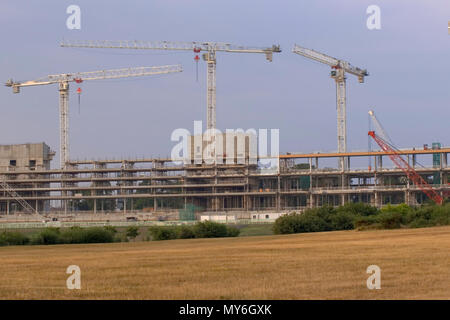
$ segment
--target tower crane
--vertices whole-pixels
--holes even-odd
[[[71,73],[51,75],[31,81],[15,82],[11,79],[6,82],[6,87],[12,87],[13,93],[19,93],[22,87],[43,85],[58,84],[59,88],[60,138],[60,163],[61,169],[65,169],[66,165],[69,160],[69,143],[68,139],[69,131],[69,83],[72,82],[80,83],[84,81],[125,78],[173,73],[182,71],[181,65],[167,65],[165,66],[142,67],[132,68],[128,68],[105,70],[86,72]]]
[[[364,83],[364,77],[369,75],[367,70],[352,66],[349,62],[337,59],[314,50],[305,48],[295,44],[292,52],[305,57],[328,65],[332,68],[331,77],[335,80],[336,84],[337,114],[337,125],[338,147],[338,152],[343,153],[347,151],[346,108],[346,73],[347,73],[357,76],[360,83]],[[340,164],[341,169],[345,169],[345,161],[341,157]]]
[[[272,47],[264,48],[238,46],[227,43],[213,42],[193,42],[149,41],[126,40],[122,41],[97,40],[79,41],[70,41],[61,41],[61,47],[94,48],[132,49],[157,50],[166,50],[191,51],[198,53],[204,51],[203,58],[207,64],[207,129],[216,129],[216,52],[243,53],[258,53],[265,54],[267,60],[271,62],[275,51],[277,53],[281,52],[280,46],[274,45]]]

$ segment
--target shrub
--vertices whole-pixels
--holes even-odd
[[[177,239],[177,232],[175,228],[173,227],[152,227],[148,229],[152,239],[153,240],[157,241],[162,240],[168,240]]]
[[[238,237],[240,233],[240,229],[234,226],[227,226],[227,237]]]
[[[389,211],[391,212],[384,212],[379,215],[378,219],[380,223],[382,228],[387,229],[391,229],[400,228],[403,220],[403,216],[401,212]]]
[[[240,234],[240,230],[238,228],[231,226],[227,226],[223,224],[209,221],[199,222],[192,226],[182,225],[183,226],[157,227],[153,227],[149,228],[149,232],[152,240],[164,240],[181,239],[202,238],[225,237],[236,237]]]
[[[347,230],[355,228],[362,229],[370,229],[379,228],[390,229],[399,228],[403,226],[416,227],[425,227],[450,224],[450,203],[439,206],[432,204],[425,204],[417,208],[413,208],[405,204],[395,205],[388,205],[379,210],[369,205],[361,203],[349,203],[336,209],[334,208],[325,206],[320,208],[308,209],[302,214],[296,214],[294,213],[280,217],[275,222],[273,228],[274,234],[281,234],[337,230]]]
[[[37,245],[45,245],[56,244],[60,243],[60,229],[56,228],[49,227],[44,229],[38,233],[33,235],[31,239],[31,243]]]
[[[274,234],[289,234],[296,233],[296,221],[299,219],[300,215],[295,213],[290,213],[292,214],[285,215],[278,218],[276,220],[273,226],[273,230]]]
[[[116,234],[118,232],[116,228],[112,226],[104,226],[104,229],[114,234]]]
[[[84,239],[83,243],[109,243],[114,241],[114,233],[102,227],[95,227],[91,228],[83,229]]]
[[[218,223],[209,221],[205,221],[203,222],[199,222],[194,225],[193,230],[196,238],[205,238],[222,237],[226,237],[228,233],[227,230],[227,226],[221,223]]]
[[[421,228],[430,227],[434,225],[435,224],[431,221],[423,218],[418,218],[416,219],[415,219],[408,224],[408,227],[413,228]]]
[[[131,226],[126,229],[126,235],[127,237],[132,239],[136,238],[139,234],[139,230],[138,227],[134,226]]]
[[[351,214],[355,216],[370,216],[375,215],[379,213],[377,208],[374,207],[367,204],[358,202],[359,203],[348,203],[343,206],[341,206],[336,210],[339,212],[346,212]]]
[[[370,215],[368,216],[363,216],[355,217],[353,222],[354,226],[354,227],[359,229],[361,228],[376,227],[380,227],[378,219],[378,216],[374,215]]]
[[[178,232],[178,238],[182,239],[186,239],[195,238],[195,233],[194,235],[193,227],[189,226],[188,226],[182,225],[184,226],[179,227]]]
[[[296,233],[300,232],[299,226],[301,223],[301,214],[298,214],[294,212],[288,215],[282,216],[277,219],[276,220],[273,227],[273,230],[275,234],[285,234]]]
[[[387,206],[383,207],[380,211],[381,214],[386,213],[400,213],[401,215],[405,215],[411,212],[412,208],[409,206],[405,204],[393,205],[388,204]]]
[[[301,233],[310,232],[314,232],[327,231],[331,230],[326,220],[323,218],[319,216],[312,214],[305,214],[307,215],[302,215],[298,221],[300,223],[296,226],[297,232]]]
[[[66,244],[77,244],[84,243],[85,241],[85,234],[83,229],[79,227],[72,227],[70,228],[62,231],[60,235],[60,242]]]
[[[273,229],[274,234],[280,234],[299,233],[310,232],[327,231],[332,230],[331,224],[332,216],[335,213],[333,208],[323,207],[324,208],[310,209],[306,210],[303,214],[298,214],[294,213],[287,215],[282,216],[277,219],[274,224]]]
[[[24,245],[28,243],[29,242],[29,238],[23,234],[19,232],[6,232],[6,231],[0,234],[0,246],[22,245]]]
[[[435,225],[449,225],[450,223],[450,204],[447,205],[442,207],[437,207],[432,213],[432,219],[435,223]]]
[[[337,213],[331,217],[331,228],[334,230],[350,230],[354,228],[354,225],[355,215],[349,212],[343,211]]]
[[[329,223],[331,222],[332,216],[336,214],[338,212],[337,211],[334,207],[328,206],[322,206],[322,207],[311,209],[305,211],[306,215],[310,215],[314,214],[324,220],[324,222]]]
[[[118,243],[126,241],[122,238],[126,238],[127,237],[122,237],[118,235],[114,235],[113,238],[113,242]]]
[[[442,206],[430,205],[425,205],[421,207],[417,208],[413,210],[407,214],[405,220],[408,226],[416,228],[419,227],[427,227],[439,225],[446,225],[450,224],[450,205],[447,204]]]

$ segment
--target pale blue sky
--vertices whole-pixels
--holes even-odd
[[[69,1],[4,1],[0,2],[0,79],[31,80],[48,74],[136,66],[146,66],[182,63],[184,73],[130,80],[96,81],[82,83],[81,113],[79,113],[75,85],[71,85],[70,138],[71,158],[131,158],[137,156],[168,156],[174,143],[170,141],[170,133],[177,128],[193,129],[193,120],[206,120],[206,65],[199,62],[199,83],[195,79],[194,52],[133,51],[98,49],[75,49],[59,48],[60,39],[109,39],[193,41],[222,41],[240,45],[261,46],[280,44],[283,52],[275,55],[272,63],[267,62],[263,55],[219,53],[217,59],[217,128],[280,128],[280,152],[332,151],[337,149],[336,132],[335,83],[329,76],[329,68],[291,53],[294,43],[326,53],[368,70],[370,75],[362,85],[352,76],[348,76],[348,150],[367,150],[368,110],[372,108],[399,148],[418,146],[438,140],[449,147],[450,55],[450,36],[447,32],[447,24],[450,19],[450,0],[393,0],[239,1],[235,0],[221,1],[202,0],[112,1],[73,0]],[[46,141],[57,152],[59,147],[58,89],[56,85],[21,89],[21,94],[14,96],[10,88],[0,87],[1,104],[0,144]],[[66,8],[72,4],[80,5],[82,12],[81,30],[67,30],[66,25]],[[372,4],[380,5],[382,30],[371,31],[366,28],[366,8]]]

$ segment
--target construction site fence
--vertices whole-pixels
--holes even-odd
[[[193,225],[200,221],[141,221],[127,222],[123,221],[97,222],[67,222],[53,221],[51,222],[33,222],[11,223],[0,223],[0,230],[15,229],[36,229],[52,227],[57,228],[61,228],[80,227],[84,228],[93,227],[103,227],[107,226],[120,227],[128,227],[133,226],[140,227],[163,226]],[[214,222],[238,225],[257,224],[267,224],[274,223],[275,219],[237,219],[239,220],[215,221]]]

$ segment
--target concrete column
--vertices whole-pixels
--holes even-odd
[[[280,192],[281,190],[280,191],[281,185],[280,180],[280,176],[278,173],[277,182],[277,198],[276,203],[277,201],[276,205],[278,212],[280,209],[281,205],[280,201],[281,202]]]
[[[375,196],[376,192],[375,192],[372,194],[367,195],[370,197],[369,205],[374,206],[376,206],[375,201]]]
[[[410,181],[411,180],[407,179],[407,184],[405,194],[405,203],[408,205],[410,205]]]
[[[213,193],[216,193],[217,191],[217,187],[216,189],[217,183],[217,165],[215,162],[214,169],[214,182]],[[213,210],[217,212],[218,211],[219,203],[219,199],[216,195],[213,200]],[[224,205],[222,202],[222,207],[224,207]]]
[[[308,204],[311,209],[313,206],[313,196],[312,192],[313,188],[313,183],[312,166],[312,158],[309,158],[310,169],[310,173],[309,178],[310,176],[309,194],[309,205],[307,202],[307,206],[308,206]],[[317,158],[316,159],[317,161]]]
[[[383,167],[382,155],[379,155],[378,158],[378,166],[377,166],[381,171]]]

